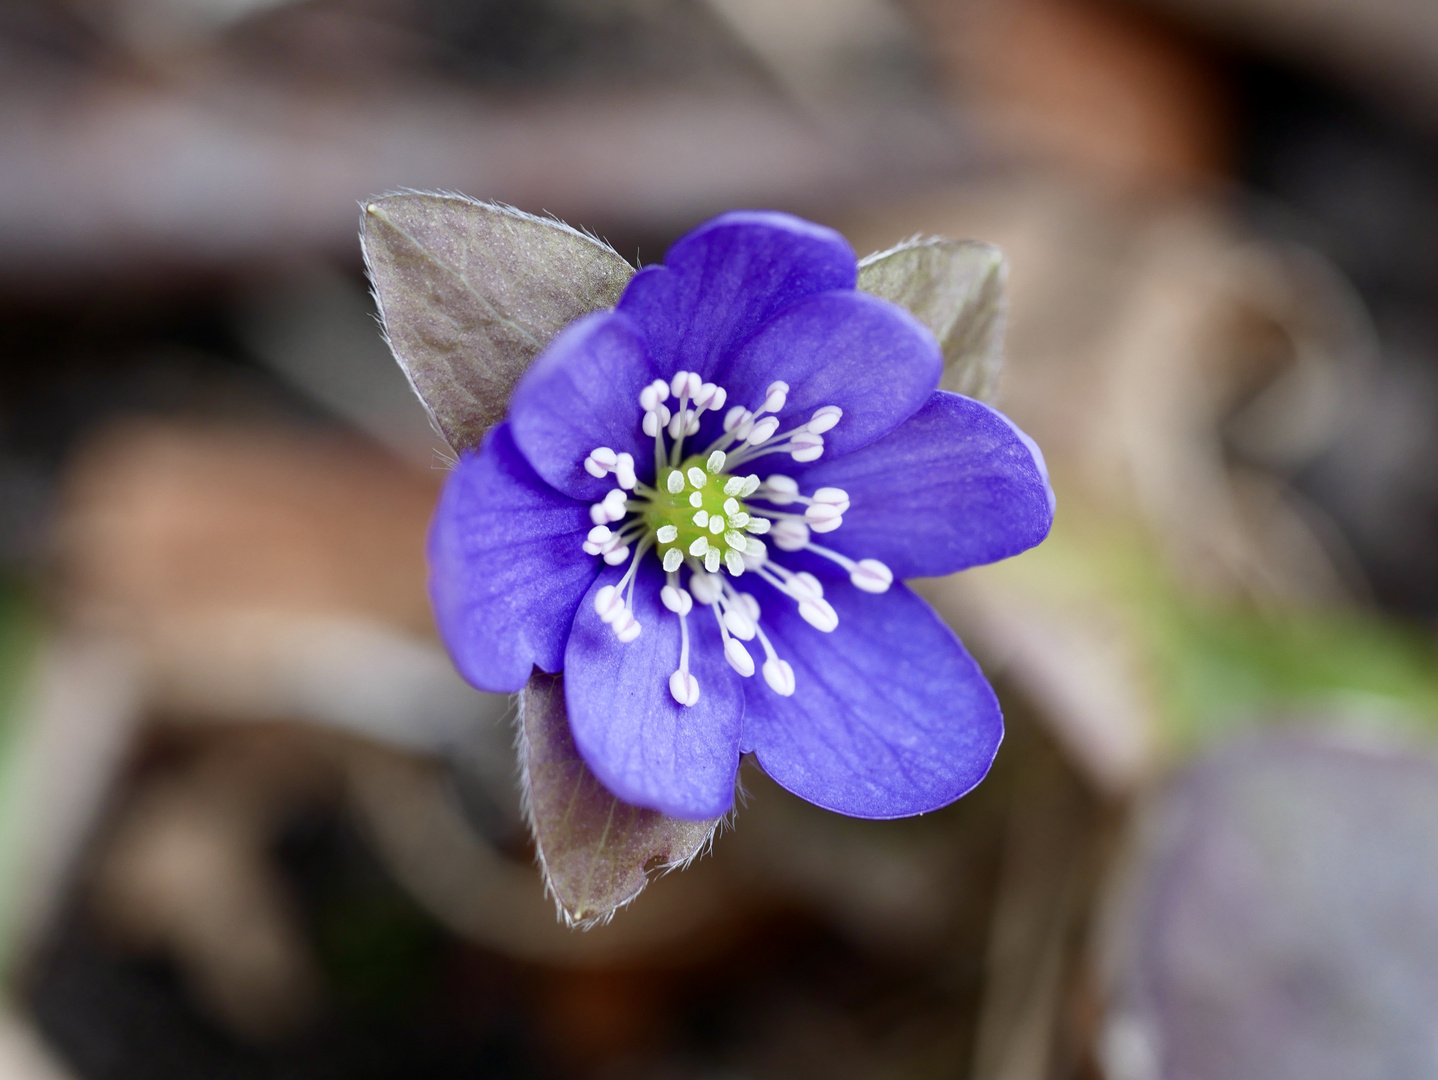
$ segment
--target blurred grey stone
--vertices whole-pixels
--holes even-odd
[[[1235,744],[1191,768],[1150,808],[1127,886],[1111,912],[1106,944],[1112,1002],[1101,1051],[1110,1080],[1420,1080],[1438,1076],[1438,762],[1422,753],[1373,746],[1312,730],[1282,729]]]

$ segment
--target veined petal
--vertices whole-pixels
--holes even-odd
[[[791,697],[781,697],[757,679],[747,681],[743,749],[754,751],[765,772],[787,790],[824,808],[860,818],[895,818],[939,809],[966,793],[987,774],[1003,734],[999,704],[980,670],[953,633],[920,598],[898,583],[882,595],[863,594],[845,582],[835,582],[825,593],[840,619],[833,633],[817,632],[796,613],[793,603],[757,580],[751,587],[763,610],[762,623],[780,656],[793,666],[797,689]]]
[[[584,470],[584,461],[591,451],[599,447],[630,453],[641,466],[653,456],[652,441],[643,436],[640,392],[655,378],[668,375],[657,370],[635,326],[624,314],[600,311],[580,319],[556,336],[517,385],[509,407],[515,442],[539,475],[561,493],[591,502],[599,500],[616,485],[612,477],[596,479]]]
[[[664,265],[645,268],[631,280],[616,309],[632,317],[642,331],[652,356],[666,375],[680,369],[696,371],[709,380],[714,363],[729,356],[762,325],[794,303],[823,291],[854,288],[857,276],[856,257],[849,243],[836,231],[780,212],[736,211],[719,216],[683,236],[668,250]]]
[[[917,413],[885,437],[853,453],[816,463],[798,478],[804,491],[830,486],[844,489],[852,503],[841,528],[820,538],[825,545],[855,559],[870,557],[883,561],[899,578],[940,575],[1010,557],[1038,544],[1049,533],[1055,501],[1042,455],[1034,442],[1002,414],[979,401],[937,390]]]
[[[551,673],[559,671],[574,611],[595,578],[597,563],[581,547],[591,523],[587,506],[554,491],[536,474],[515,445],[508,422],[491,429],[479,453],[464,455],[447,481],[428,534],[429,590],[438,630],[461,674],[476,687],[497,693],[521,690],[535,665]]]
[[[864,293],[836,290],[798,302],[762,327],[735,356],[717,366],[714,379],[728,388],[731,401],[753,408],[764,400],[767,387],[776,379],[789,383],[787,402],[779,414],[781,433],[807,422],[819,407],[835,404],[843,409],[842,421],[825,433],[824,459],[850,452],[888,434],[922,406],[937,385],[942,372],[942,356],[932,333],[901,307]],[[785,454],[765,459],[776,466],[790,460]]]
[[[697,820],[723,815],[731,808],[739,757],[739,740],[744,704],[738,677],[725,661],[717,630],[708,611],[696,606],[688,617],[690,671],[699,683],[698,703],[687,707],[676,704],[669,687],[670,675],[678,669],[681,649],[680,619],[659,602],[664,575],[651,556],[640,563],[632,611],[642,628],[639,638],[625,644],[594,614],[593,595],[599,588],[619,582],[621,568],[605,568],[580,606],[565,653],[564,678],[571,729],[580,754],[605,787],[622,801],[682,818]]]

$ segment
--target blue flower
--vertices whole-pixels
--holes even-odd
[[[632,279],[616,308],[580,319],[555,337],[516,387],[507,416],[449,477],[430,535],[431,595],[440,631],[461,673],[481,689],[506,693],[523,688],[533,668],[562,673],[575,746],[598,778],[618,799],[682,818],[712,818],[730,809],[741,754],[751,753],[778,784],[821,807],[863,818],[892,818],[934,810],[962,796],[986,774],[1002,736],[1002,716],[991,688],[957,637],[902,580],[943,574],[1015,555],[1044,539],[1052,520],[1053,498],[1039,448],[998,411],[937,388],[943,364],[933,335],[905,310],[855,289],[856,259],[846,240],[831,230],[777,212],[734,212],[699,226]]]

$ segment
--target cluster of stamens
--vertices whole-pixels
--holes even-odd
[[[757,640],[765,655],[761,671],[768,686],[785,697],[795,692],[795,675],[761,629],[759,604],[751,594],[737,590],[733,581],[750,571],[796,602],[799,615],[820,631],[833,632],[839,620],[818,579],[807,572],[794,572],[771,559],[764,537],[782,552],[810,551],[839,564],[858,588],[875,594],[888,590],[894,575],[876,559],[854,560],[813,542],[811,536],[837,530],[851,503],[845,490],[825,486],[805,495],[793,478],[779,472],[764,479],[739,470],[759,457],[782,452],[801,463],[816,461],[824,452],[824,435],[842,419],[843,410],[833,404],[817,409],[808,421],[781,434],[778,414],[786,405],[790,387],[780,380],[769,385],[764,401],[752,410],[736,404],[724,413],[721,434],[703,451],[685,456],[684,442],[699,433],[703,413],[723,411],[729,396],[723,387],[704,382],[696,373],[680,371],[668,382],[657,380],[641,392],[642,430],[654,440],[655,487],[638,480],[633,455],[598,446],[584,461],[584,469],[598,480],[613,474],[617,486],[589,509],[593,526],[583,543],[584,550],[615,566],[631,562],[619,582],[595,593],[595,611],[623,643],[634,641],[642,630],[632,611],[638,563],[652,547],[666,574],[660,602],[680,619],[681,656],[669,683],[672,697],[686,707],[699,701],[699,685],[689,668],[689,617],[696,602],[713,612],[728,664],[743,677],[752,676],[757,667],[746,643]],[[689,570],[687,590],[679,581],[683,569]]]

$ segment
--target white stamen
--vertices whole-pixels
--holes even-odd
[[[813,503],[823,505],[831,505],[837,507],[840,513],[847,512],[850,506],[850,498],[845,490],[837,487],[823,487],[816,490],[812,496]]]
[[[684,396],[688,397],[692,399],[697,399],[703,386],[703,381],[700,375],[696,372],[687,372],[684,390]]]
[[[603,555],[603,559],[606,564],[613,566],[619,565],[629,558],[629,547],[624,545],[605,552]]]
[[[722,410],[727,400],[727,392],[723,386],[716,386],[714,395],[709,401],[707,406],[710,410],[715,411]]]
[[[741,529],[746,527],[751,520],[750,515],[741,511],[727,515],[730,526],[736,529]]]
[[[675,373],[671,380],[669,387],[674,396],[679,397],[683,397],[687,386],[689,373],[681,370]]]
[[[869,557],[859,561],[850,574],[850,580],[855,586],[864,591],[877,594],[886,592],[893,582],[893,573],[883,562]]]
[[[750,569],[756,569],[764,565],[767,560],[767,547],[756,538],[751,537],[746,542],[746,546],[743,555],[745,566]]]
[[[650,437],[657,437],[667,421],[662,421],[658,413],[653,411],[645,413],[642,423],[642,428],[645,434]]]
[[[776,505],[787,505],[798,499],[799,485],[793,478],[782,474],[776,474],[768,477],[763,483],[763,493],[760,497]]]
[[[790,584],[797,599],[811,599],[818,600],[823,598],[824,590],[821,582],[811,573],[804,571],[793,574],[790,580]]]
[[[737,577],[742,575],[746,569],[743,553],[736,549],[730,548],[725,551],[723,556],[725,565],[728,569],[731,575]]]
[[[755,665],[752,657],[740,641],[734,638],[728,638],[724,644],[725,656],[731,667],[743,677],[751,677],[755,670]]]
[[[665,571],[671,573],[677,571],[683,562],[683,552],[677,548],[672,548],[664,553],[662,564]]]
[[[661,543],[667,544],[672,543],[677,539],[678,531],[677,526],[671,524],[662,526],[656,531],[656,539]]]
[[[824,445],[823,436],[805,431],[798,431],[790,439],[790,455],[796,462],[811,462],[822,456]]]
[[[597,525],[602,525],[608,523],[609,519],[606,507],[602,501],[591,505],[590,510],[591,521]]]
[[[731,476],[726,482],[723,489],[725,495],[730,496],[738,496],[744,484],[744,478],[737,476]]]
[[[817,410],[805,426],[808,431],[815,434],[821,434],[833,428],[843,416],[843,409],[834,405],[827,405]]]
[[[723,510],[726,515],[732,515],[740,512],[740,504],[737,499],[731,497],[725,500],[723,504]]]
[[[620,487],[626,490],[633,490],[637,484],[637,478],[634,467],[634,460],[632,455],[626,452],[619,454],[617,463],[614,471]]]
[[[809,540],[810,530],[802,521],[786,518],[775,522],[769,534],[771,540],[781,551],[800,551]]]
[[[610,529],[604,524],[594,526],[588,533],[587,538],[589,542],[597,544],[602,544],[608,541],[612,534]]]
[[[720,568],[721,560],[721,554],[718,548],[711,547],[704,553],[704,564],[707,571],[711,573],[717,573]]]
[[[707,573],[696,572],[691,575],[689,589],[696,601],[705,606],[715,603],[723,594],[724,585],[722,579]]]
[[[697,492],[693,492],[689,497],[689,503],[691,507],[702,507],[703,503],[703,497],[701,493]]]
[[[751,414],[742,406],[736,405],[726,413],[723,424],[723,428],[726,433],[732,433],[738,428],[740,424],[746,421]]]
[[[631,611],[627,607],[622,609],[611,624],[615,634],[619,641],[626,644],[631,642],[639,636],[642,628],[640,624],[633,616]]]
[[[692,520],[695,525],[702,528],[707,526],[709,521],[709,515],[706,510],[700,509],[693,516]]]
[[[767,389],[763,410],[770,413],[778,413],[783,409],[787,401],[787,394],[790,388],[788,384],[781,380],[775,380]]]
[[[691,485],[697,489],[702,489],[707,482],[708,474],[702,469],[696,466],[692,466],[687,470],[686,475]]]
[[[789,663],[775,656],[770,658],[763,664],[762,671],[765,681],[770,688],[782,696],[792,696],[796,688],[796,682],[792,667]]]
[[[666,488],[672,494],[677,494],[683,491],[685,484],[683,473],[676,469],[667,476],[666,483]]]
[[[768,416],[757,421],[747,436],[746,441],[748,445],[759,445],[771,438],[778,429],[779,421],[777,417]]]
[[[597,591],[593,600],[595,612],[604,623],[612,623],[625,609],[623,597],[619,589],[612,585],[606,585]]]
[[[743,608],[753,622],[757,624],[761,614],[761,610],[757,600],[751,593],[741,593],[736,591],[735,595]]]
[[[724,539],[727,546],[741,553],[745,551],[748,543],[747,538],[735,529],[732,528],[724,533]]]
[[[723,515],[717,513],[709,516],[708,521],[708,528],[711,534],[718,535],[722,533],[726,530],[726,522]]]
[[[584,462],[584,468],[589,474],[597,479],[602,479],[607,473],[607,469],[591,456],[586,458]]]
[[[740,605],[730,604],[723,616],[724,623],[728,631],[744,641],[752,640],[756,634],[756,629],[754,621]]]
[[[716,450],[710,454],[706,462],[706,468],[709,473],[714,474],[722,473],[727,457],[723,451]]]
[[[606,446],[600,446],[591,451],[589,457],[601,465],[607,468],[611,468],[617,463],[618,457],[617,453],[612,449]]]
[[[693,602],[692,598],[687,591],[672,585],[664,585],[661,590],[661,599],[665,607],[672,612],[682,615],[687,615],[692,608]]]
[[[703,557],[710,550],[708,538],[701,535],[692,542],[688,549],[689,554],[696,557]]]
[[[751,535],[763,535],[769,532],[772,526],[772,522],[769,519],[760,517],[752,517],[743,526]]]
[[[837,614],[827,601],[821,599],[801,601],[798,606],[799,614],[811,625],[823,632],[832,632],[837,626],[839,621]]]
[[[699,687],[696,677],[687,671],[681,669],[672,673],[669,680],[669,688],[674,699],[678,704],[688,707],[695,705],[699,699]]]
[[[712,383],[705,382],[700,385],[697,391],[692,396],[696,405],[701,408],[707,408],[711,406],[711,403],[718,389],[716,385]]]
[[[624,490],[617,488],[610,491],[606,496],[603,502],[611,521],[617,521],[623,518],[627,513],[627,497]]]
[[[836,507],[823,504],[815,504],[808,507],[804,514],[804,520],[811,530],[817,533],[824,533],[836,530],[842,523],[842,512]]]
[[[755,474],[750,474],[744,480],[743,485],[738,493],[741,498],[747,498],[753,494],[761,485],[760,478]]]

